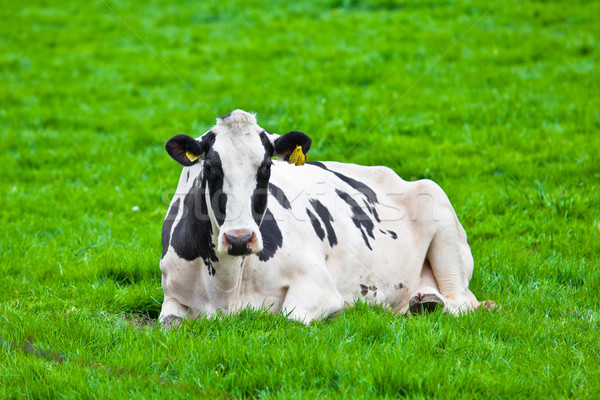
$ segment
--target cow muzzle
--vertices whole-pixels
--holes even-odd
[[[258,250],[256,234],[249,230],[237,230],[235,231],[227,232],[223,235],[222,244],[224,249],[227,249],[227,254],[234,256],[241,256],[250,254],[255,252]]]

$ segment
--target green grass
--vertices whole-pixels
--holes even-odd
[[[405,92],[493,5],[492,1],[431,1],[229,2],[129,2],[111,0],[108,4],[187,84],[183,84],[102,2],[6,1],[0,10],[0,116],[2,178],[0,190],[0,398],[181,398],[199,396],[222,398],[375,397],[448,398],[596,398],[600,392],[600,134],[600,2],[501,1],[405,96]],[[143,315],[155,319],[160,309],[160,228],[181,169],[164,152],[163,143],[175,133],[200,134],[213,124],[215,117],[237,108],[258,112],[259,124],[272,131],[302,130],[313,137],[312,159],[388,165],[406,179],[432,178],[444,187],[469,235],[476,263],[471,289],[481,299],[494,299],[501,308],[455,318],[439,313],[409,318],[360,305],[335,319],[304,326],[264,312],[245,312],[220,319],[198,320],[169,333],[141,324]],[[373,127],[394,103],[395,107]]]

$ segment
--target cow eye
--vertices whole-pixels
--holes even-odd
[[[212,167],[210,165],[206,164],[204,166],[204,171],[206,174],[210,174],[212,171]]]

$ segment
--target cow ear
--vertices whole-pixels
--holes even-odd
[[[167,152],[174,160],[185,166],[190,166],[197,162],[200,158],[204,156],[204,152],[199,141],[187,135],[179,134],[168,140],[165,146]]]
[[[311,146],[312,141],[310,137],[302,132],[296,131],[291,131],[279,137],[275,140],[273,144],[274,148],[274,155],[279,159],[283,159],[286,161],[288,161],[291,154],[297,146],[301,146],[304,154],[307,154]]]

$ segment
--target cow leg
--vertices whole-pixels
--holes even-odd
[[[409,301],[409,308],[412,313],[421,313],[425,311],[434,311],[435,309],[444,307],[444,299],[440,292],[431,267],[429,260],[425,259],[421,273],[419,287],[411,297]]]
[[[430,264],[428,259],[426,259],[421,274],[421,279],[418,290],[414,292],[409,301],[409,308],[412,313],[422,313],[425,311],[433,311],[439,307],[445,307],[451,312],[457,313],[451,309],[452,305],[446,307],[449,302],[440,292]],[[474,308],[483,309],[494,309],[497,305],[492,301],[485,301],[479,302],[471,291],[467,287],[466,294],[467,300]]]
[[[181,304],[174,298],[167,296],[166,295],[164,300],[159,317],[159,321],[165,329],[170,329],[178,327],[183,319],[187,317],[189,313],[189,308]]]
[[[443,298],[445,310],[453,314],[458,314],[472,310],[478,307],[479,303],[475,297],[468,289],[469,280],[472,276],[474,264],[472,255],[468,244],[466,235],[453,210],[449,207],[449,211],[439,221],[439,227],[431,243],[427,254],[436,283]]]
[[[344,302],[342,297],[335,287],[333,283],[322,285],[317,285],[314,280],[305,279],[297,281],[289,287],[282,305],[282,311],[288,318],[296,320],[305,324],[310,324],[313,320],[325,318],[339,311],[343,308]]]

